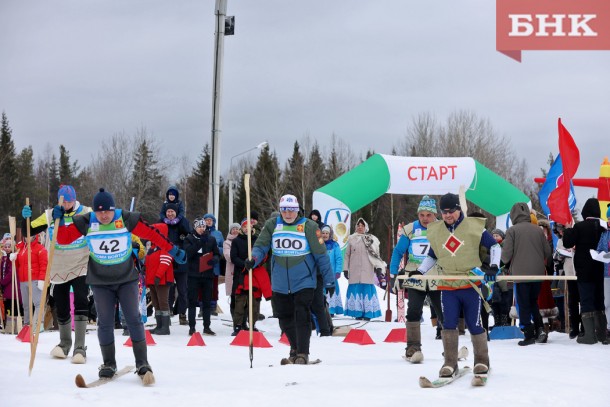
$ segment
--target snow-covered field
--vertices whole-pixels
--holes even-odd
[[[74,377],[79,372],[88,381],[97,378],[97,368],[102,362],[96,334],[93,330],[87,335],[88,359],[86,365],[72,365],[69,360],[52,359],[48,353],[58,342],[58,332],[40,333],[37,356],[32,374],[28,376],[30,346],[9,335],[0,335],[0,376],[3,380],[0,406],[25,406],[46,405],[67,407],[78,405],[112,407],[140,405],[153,406],[288,406],[292,407],[329,405],[360,406],[406,405],[427,407],[457,405],[536,406],[575,406],[583,402],[588,406],[605,406],[610,402],[610,346],[577,344],[565,334],[551,333],[548,343],[519,348],[516,340],[496,340],[489,343],[492,372],[487,387],[472,388],[469,375],[446,387],[438,389],[421,389],[418,385],[419,376],[435,377],[442,364],[442,342],[434,339],[435,330],[429,323],[429,308],[424,308],[425,320],[422,327],[424,364],[412,365],[402,360],[405,344],[383,342],[393,328],[403,328],[404,324],[372,321],[363,327],[375,342],[372,346],[343,343],[343,337],[311,337],[311,358],[321,358],[323,364],[306,366],[279,366],[279,360],[288,354],[288,346],[281,343],[277,319],[269,318],[256,323],[273,348],[254,348],[253,368],[250,368],[248,347],[233,346],[228,314],[213,317],[212,328],[218,336],[203,336],[205,346],[188,347],[188,326],[179,326],[175,316],[169,336],[155,336],[156,346],[149,346],[149,357],[156,379],[154,387],[143,387],[135,374],[129,374],[100,388],[80,389],[74,385]],[[134,363],[131,347],[121,346],[128,339],[115,330],[118,367]],[[460,337],[460,346],[465,345],[471,350],[468,360],[461,365],[472,365],[472,348],[468,334]],[[338,316],[334,321],[335,326],[355,323],[354,319]],[[263,301],[262,313],[270,316],[270,303]],[[219,305],[228,313],[226,298],[221,298]],[[197,331],[203,330],[198,319]]]

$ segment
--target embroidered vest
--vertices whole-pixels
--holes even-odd
[[[85,237],[81,236],[76,240],[68,244],[63,245],[58,243],[55,244],[55,250],[71,250],[82,249],[87,247],[87,242]],[[67,226],[73,223],[73,216],[87,213],[84,206],[80,205],[79,206],[76,211],[70,214],[65,214],[63,219],[66,226]],[[54,223],[51,214],[52,210],[49,210],[47,214],[47,218],[51,219],[48,226],[49,234],[49,242],[51,242],[53,237],[54,229]]]
[[[97,219],[94,212],[91,213],[89,226],[86,238],[90,253],[91,258],[97,263],[103,265],[110,265],[122,263],[128,260],[131,255],[132,250],[131,239],[131,234],[127,229],[124,224],[122,216],[122,210],[116,209],[114,219],[108,225],[102,225]]]
[[[305,224],[307,219],[303,218],[298,222],[296,224],[290,225],[285,224],[279,216],[272,237],[272,251],[274,256],[284,257],[299,256],[304,256],[310,253],[310,246],[305,234]]]

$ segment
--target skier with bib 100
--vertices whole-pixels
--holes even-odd
[[[252,250],[252,259],[244,261],[246,268],[252,269],[264,259],[268,251],[272,250],[272,263],[271,279],[273,293],[272,297],[273,307],[278,318],[280,326],[290,342],[290,357],[282,359],[282,364],[308,364],[311,329],[311,315],[310,308],[317,283],[317,268],[322,273],[324,286],[329,290],[334,291],[334,274],[331,269],[329,257],[318,226],[316,222],[301,215],[298,200],[294,195],[284,195],[279,202],[280,215],[267,220]]]
[[[112,378],[117,370],[115,355],[114,326],[114,314],[115,302],[118,298],[128,326],[136,364],[136,371],[145,385],[154,384],[154,377],[147,359],[147,348],[142,320],[139,313],[138,274],[132,259],[131,234],[153,242],[157,246],[166,251],[179,263],[183,263],[186,257],[184,251],[174,246],[156,230],[141,220],[140,213],[115,208],[113,196],[102,188],[93,198],[92,212],[73,217],[71,225],[63,225],[64,208],[60,206],[55,206],[52,213],[53,219],[60,219],[60,226],[57,232],[57,240],[59,244],[68,244],[84,235],[89,247],[90,255],[86,282],[92,287],[98,318],[98,335],[103,361],[99,369],[99,378]]]

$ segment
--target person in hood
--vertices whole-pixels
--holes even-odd
[[[163,203],[159,215],[160,222],[168,224],[166,214],[168,208],[168,204],[176,204],[176,217],[172,220],[173,224],[179,223],[185,215],[185,211],[183,202],[179,199],[179,192],[176,186],[171,185],[168,189],[166,193],[166,199]]]
[[[590,249],[596,250],[602,234],[605,230],[601,223],[601,212],[599,202],[596,198],[591,198],[586,201],[581,213],[584,220],[575,224],[573,228],[567,228],[564,232],[563,243],[566,248],[575,247],[574,256],[574,264],[580,297],[581,311],[581,318],[584,329],[584,333],[577,338],[577,342],[583,344],[593,344],[598,342],[607,343],[607,318],[605,313],[604,296],[604,264],[591,258]]]
[[[507,231],[503,242],[501,258],[504,264],[509,264],[509,274],[520,276],[542,276],[546,275],[545,263],[551,262],[552,251],[542,229],[531,222],[529,206],[525,203],[519,202],[513,205],[510,212],[510,218],[513,224]],[[519,319],[524,335],[524,340],[517,342],[520,347],[546,341],[546,335],[543,328],[543,323],[538,304],[538,299],[541,289],[541,281],[525,281],[514,285],[514,290],[519,313]]]
[[[315,221],[320,229],[321,230],[325,224],[324,223],[321,218],[322,218],[321,214],[320,214],[319,210],[315,209],[311,211],[308,217],[312,220]]]
[[[369,320],[381,316],[380,306],[376,288],[378,281],[377,273],[386,268],[385,264],[379,257],[379,242],[378,238],[369,233],[368,223],[363,218],[359,218],[356,223],[356,231],[348,237],[344,260],[344,272],[349,281],[348,288],[346,292],[346,306],[345,315],[351,316],[357,319]]]

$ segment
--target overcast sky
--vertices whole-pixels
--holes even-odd
[[[513,141],[515,153],[527,160],[532,175],[538,175],[550,152],[557,153],[557,117],[561,117],[580,149],[581,163],[577,176],[596,178],[604,156],[610,155],[610,51],[524,51],[521,64],[495,51],[495,0],[459,0],[448,2],[393,0],[306,0],[228,0],[228,14],[236,17],[235,35],[225,38],[221,147],[222,171],[227,171],[230,158],[267,139],[282,162],[292,153],[293,142],[307,133],[324,147],[332,132],[351,143],[353,151],[363,155],[368,148],[386,154],[403,139],[414,115],[429,111],[442,121],[455,110],[468,109],[489,120],[499,133]],[[214,0],[30,0],[0,0],[0,109],[7,113],[18,150],[32,144],[40,156],[46,143],[65,144],[73,158],[86,165],[102,141],[121,131],[131,135],[142,126],[165,143],[169,155],[178,157],[186,154],[194,161],[211,136],[214,23]],[[579,196],[591,196],[595,192],[581,189]]]

